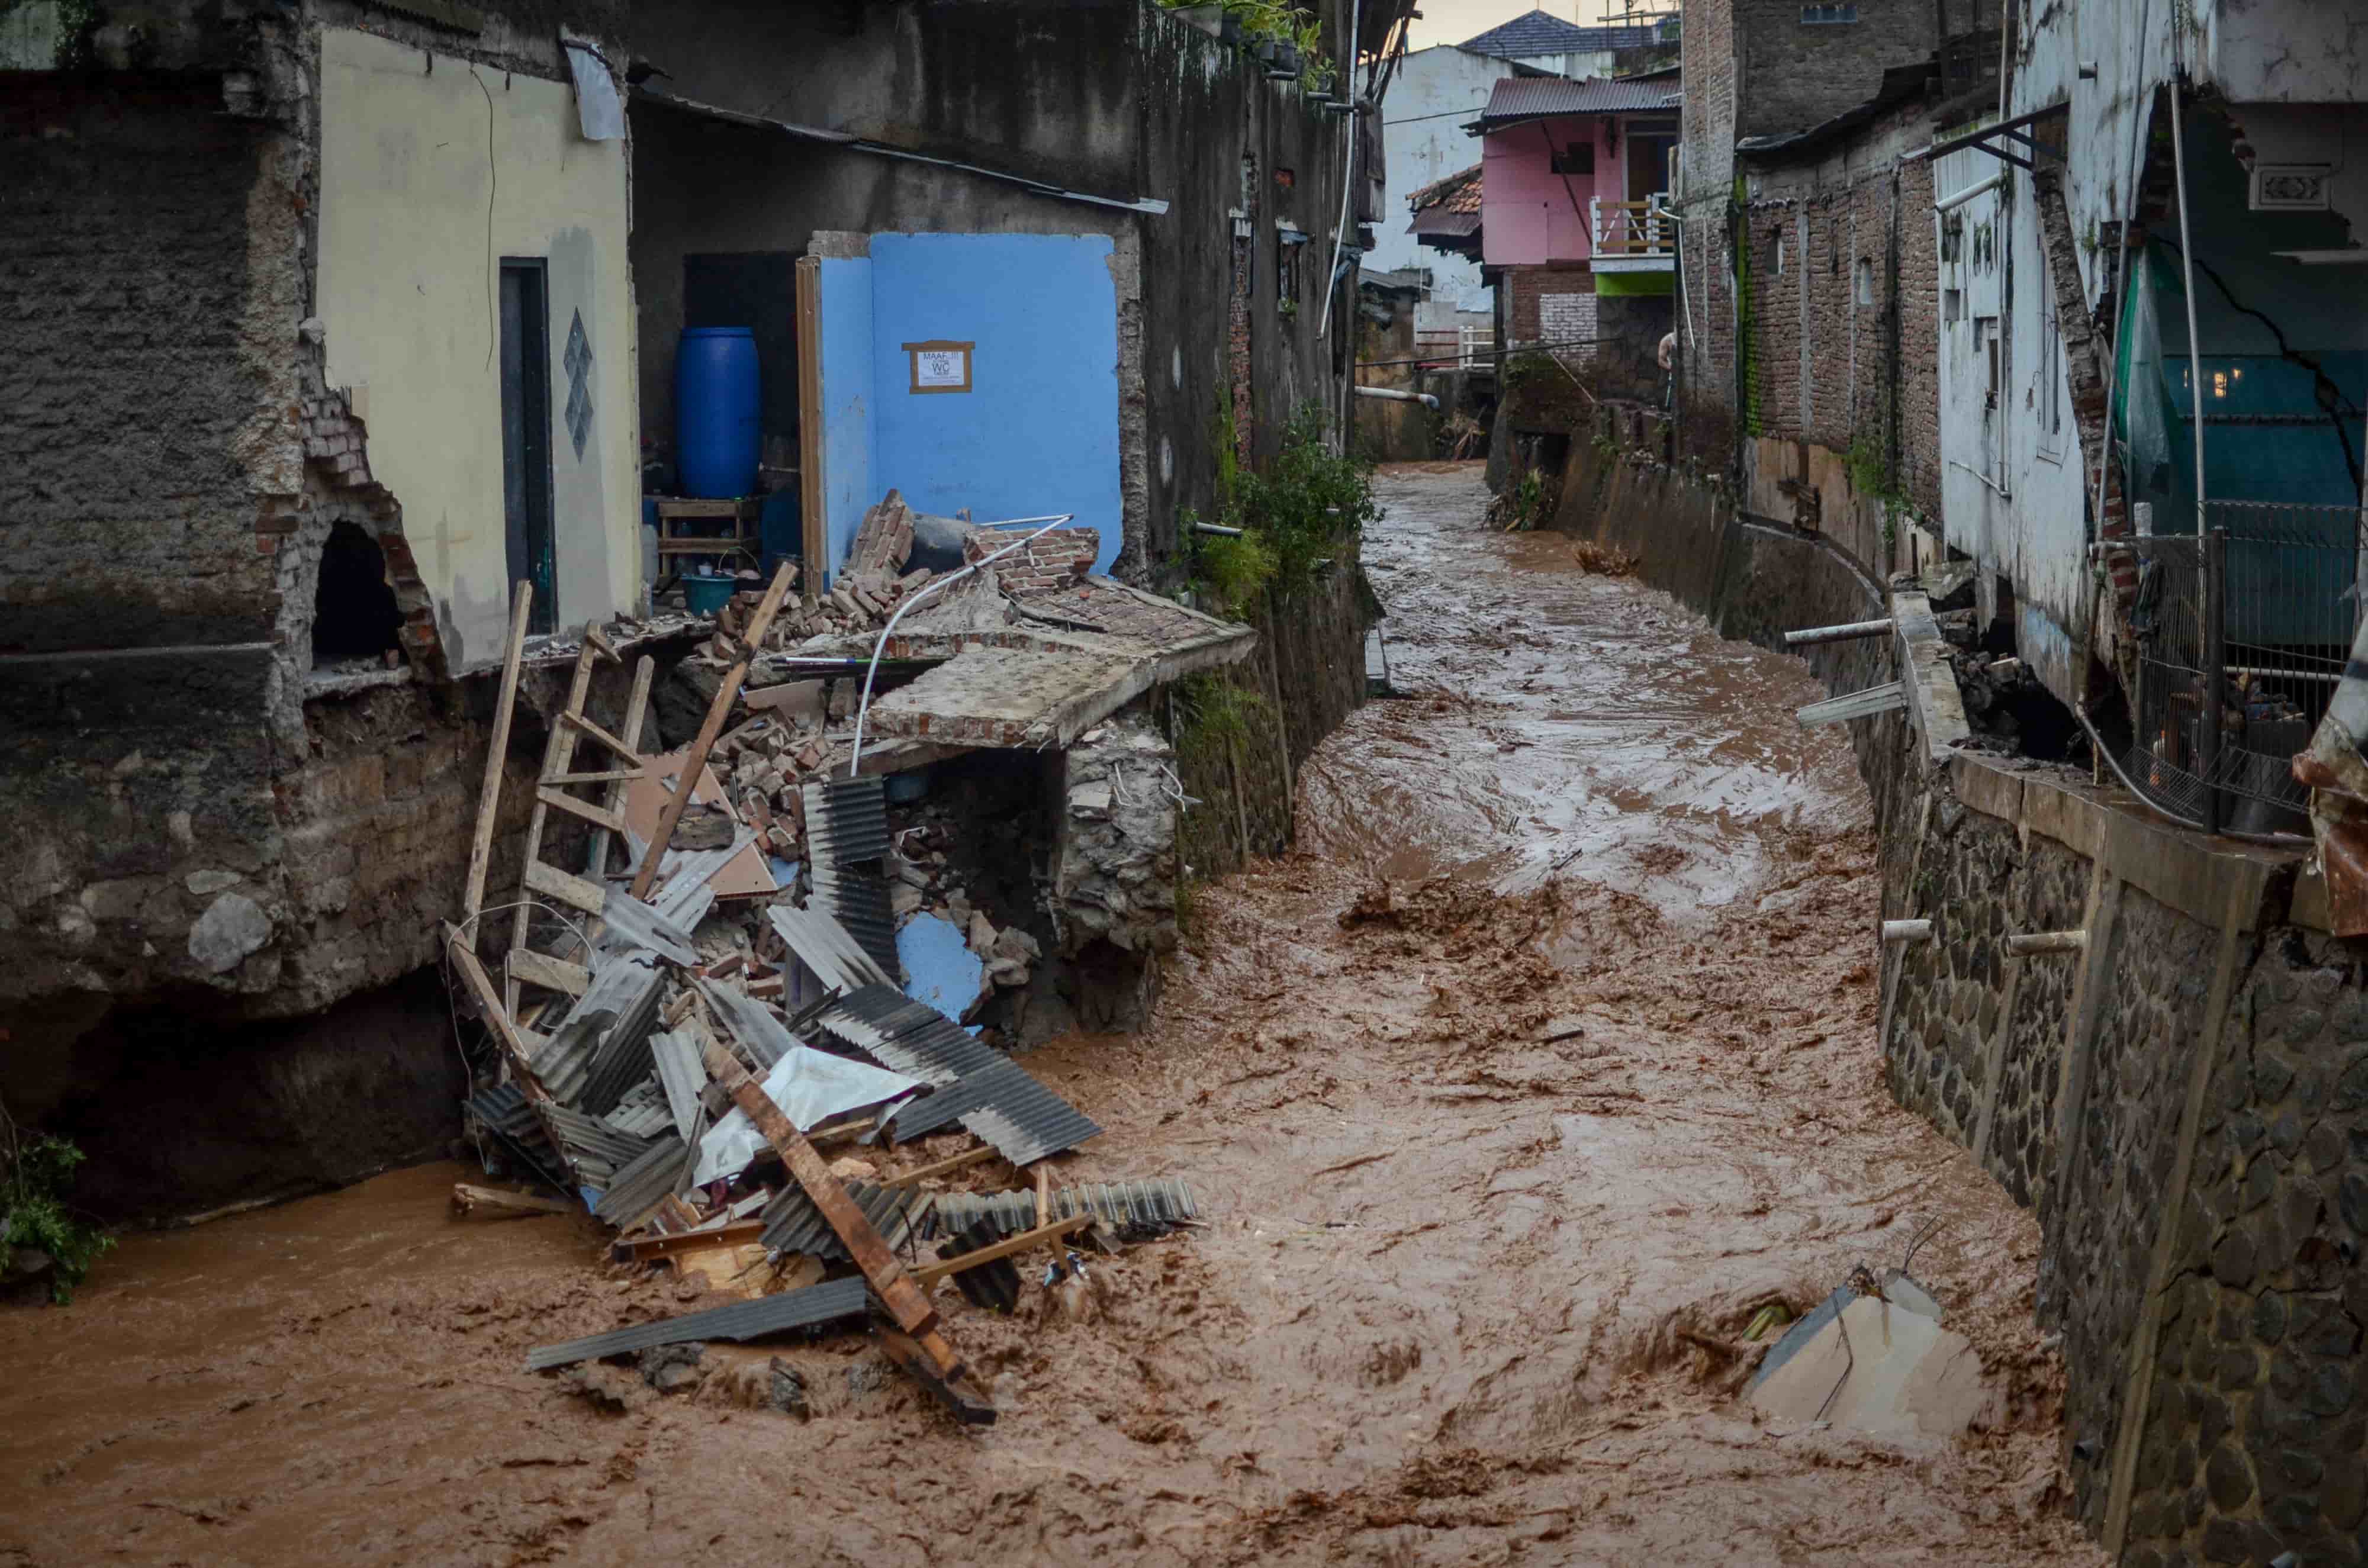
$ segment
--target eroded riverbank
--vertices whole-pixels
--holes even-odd
[[[1820,1562],[1995,1563],[2094,1560],[2056,1505],[2056,1368],[2030,1321],[2037,1228],[1959,1150],[1887,1098],[1874,1040],[1873,830],[1844,744],[1790,720],[1816,686],[1782,658],[1722,642],[1664,597],[1581,571],[1567,540],[1482,532],[1474,467],[1386,475],[1387,515],[1368,541],[1402,699],[1369,705],[1303,769],[1303,852],[1201,892],[1193,933],[1146,1036],[1062,1041],[1030,1062],[1108,1129],[1064,1174],[1187,1176],[1212,1223],[1095,1267],[1108,1301],[1098,1322],[989,1317],[945,1292],[948,1319],[1008,1413],[990,1432],[958,1432],[855,1339],[788,1353],[815,1393],[810,1420],[745,1408],[735,1377],[609,1415],[518,1369],[526,1346],[689,1306],[671,1285],[612,1276],[589,1221],[451,1221],[440,1203],[459,1167],[429,1167],[195,1231],[126,1238],[71,1310],[0,1317],[0,1552],[25,1561],[630,1562],[689,1552],[723,1562]],[[1916,1268],[1982,1353],[1997,1398],[1970,1437],[1924,1448],[1764,1425],[1737,1399],[1744,1323],[1771,1299],[1802,1310],[1861,1265],[1889,1266],[1937,1219]],[[1545,1021],[1568,1014],[1584,1032],[1544,1045]]]

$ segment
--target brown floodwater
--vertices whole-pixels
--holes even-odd
[[[1886,1097],[1874,1039],[1873,832],[1841,737],[1789,717],[1820,692],[1785,660],[1718,642],[1696,618],[1633,583],[1587,574],[1567,540],[1484,532],[1476,469],[1434,465],[1384,474],[1388,515],[1367,540],[1401,698],[1364,708],[1302,769],[1302,851],[1205,889],[1148,1033],[1056,1042],[1030,1062],[1108,1131],[1061,1165],[1064,1179],[1181,1175],[1202,1195],[1207,1225],[1092,1265],[1092,1310],[1064,1314],[1032,1290],[1009,1319],[940,1294],[950,1336],[985,1373],[1005,1415],[991,1430],[958,1430],[858,1337],[717,1353],[696,1392],[599,1403],[521,1367],[527,1347],[710,1304],[699,1284],[612,1271],[589,1219],[452,1220],[443,1199],[461,1166],[429,1166],[188,1231],[128,1235],[70,1308],[0,1311],[0,1562],[744,1562],[2013,1563],[2101,1561],[2064,1518],[2058,1467],[2060,1369],[2030,1322],[2036,1227],[1956,1148]],[[1738,1398],[1745,1324],[1770,1301],[1802,1311],[1860,1264],[1890,1265],[1935,1220],[1915,1267],[1980,1353],[1993,1397],[1972,1434],[1906,1444],[1769,1424]],[[774,1354],[805,1379],[808,1417],[760,1408]]]

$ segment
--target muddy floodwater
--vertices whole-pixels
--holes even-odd
[[[1301,852],[1205,888],[1147,1035],[1062,1040],[1029,1061],[1108,1131],[1063,1164],[1064,1178],[1184,1176],[1211,1222],[1091,1266],[1099,1311],[992,1316],[943,1291],[949,1334],[985,1372],[1005,1414],[992,1430],[959,1431],[856,1335],[777,1352],[805,1378],[809,1417],[762,1409],[769,1349],[722,1350],[697,1392],[602,1406],[521,1367],[527,1347],[704,1305],[698,1285],[612,1272],[589,1219],[451,1220],[443,1201],[461,1165],[404,1170],[344,1192],[181,1231],[127,1236],[69,1309],[0,1312],[0,1562],[1591,1563],[2088,1563],[2101,1561],[2064,1517],[2058,1465],[2060,1367],[2031,1321],[2037,1228],[1955,1146],[1891,1103],[1881,1084],[1872,938],[1878,890],[1869,808],[1838,730],[1800,731],[1791,710],[1824,694],[1783,658],[1724,642],[1665,597],[1584,570],[1569,540],[1486,531],[1476,467],[1429,465],[1383,474],[1387,515],[1366,541],[1399,696],[1362,709],[1302,771]],[[1965,1437],[1900,1442],[1763,1420],[1741,1396],[1748,1323],[1772,1301],[1803,1312],[1861,1266],[1893,1267],[1933,1221],[1914,1268],[1981,1355],[1989,1397]]]

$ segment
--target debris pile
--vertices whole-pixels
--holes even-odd
[[[465,1112],[490,1170],[552,1187],[615,1229],[614,1262],[698,1274],[740,1303],[535,1351],[535,1369],[638,1355],[647,1386],[663,1391],[696,1380],[697,1353],[664,1347],[870,1324],[884,1350],[967,1422],[992,1421],[995,1408],[945,1334],[934,1290],[943,1280],[973,1303],[1009,1311],[1021,1294],[1015,1257],[1044,1251],[1043,1290],[1084,1278],[1080,1247],[1141,1241],[1194,1219],[1192,1194],[1176,1181],[1055,1187],[1049,1161],[1099,1133],[1099,1126],[961,1020],[998,990],[1025,984],[1044,949],[1034,935],[978,907],[956,870],[959,824],[946,809],[906,811],[892,837],[888,778],[841,765],[829,698],[752,701],[743,683],[783,616],[793,571],[786,566],[717,640],[731,659],[690,744],[656,757],[638,751],[654,671],[643,659],[619,732],[583,712],[594,662],[616,655],[598,632],[587,634],[537,784],[518,901],[487,908],[483,896],[517,669],[507,668],[465,905],[446,943],[468,1007],[494,1047]],[[857,560],[897,562],[913,535],[893,494],[858,540]],[[556,1200],[465,1184],[453,1192],[456,1210],[488,1217],[548,1212]],[[998,1160],[1010,1168],[1010,1191],[967,1192]],[[590,1392],[622,1398],[616,1373],[586,1369]]]

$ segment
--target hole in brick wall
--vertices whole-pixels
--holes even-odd
[[[315,665],[359,658],[375,658],[399,649],[400,611],[394,592],[386,580],[384,555],[375,540],[352,522],[341,520],[334,524],[324,546],[319,573],[312,641]]]

